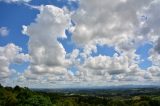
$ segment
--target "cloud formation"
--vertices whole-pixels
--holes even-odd
[[[156,66],[154,66],[158,64],[153,64],[159,61],[155,56],[159,56],[158,52],[159,48],[159,43],[156,43],[154,49],[150,50],[150,55],[149,59],[153,62],[152,66],[145,70],[139,67],[140,56],[136,54],[136,49],[140,46],[146,42],[152,43],[153,42],[159,42],[157,34],[151,35],[153,31],[158,33],[159,30],[154,25],[152,20],[159,20],[154,18],[155,14],[148,11],[156,11],[152,9],[156,3],[151,0],[122,0],[104,1],[94,0],[91,2],[85,0],[81,0],[78,10],[71,14],[67,13],[62,9],[51,5],[41,6],[40,12],[34,22],[27,26],[23,26],[23,33],[29,36],[29,50],[31,58],[31,64],[25,72],[23,76],[27,79],[31,79],[35,81],[42,80],[46,83],[50,82],[51,83],[59,81],[64,82],[67,84],[76,82],[85,84],[94,81],[96,86],[96,82],[105,82],[118,82],[129,83],[133,82],[138,81],[145,83],[145,81],[154,81],[160,80],[156,77],[158,74],[159,64]],[[78,48],[74,49],[71,53],[67,53],[64,48],[62,44],[56,38],[68,38],[65,34],[65,30],[71,30],[73,34],[72,39],[75,43],[77,47],[82,48],[79,50]],[[92,56],[93,52],[97,53],[97,45],[103,46],[106,45],[115,48],[116,52],[113,57],[105,55]],[[74,22],[75,26],[71,28],[71,20]],[[76,68],[73,71],[72,67]]]
[[[120,1],[115,0],[109,1],[103,1],[99,2],[98,0],[93,0],[92,2],[83,0],[81,0],[80,3],[80,7],[73,16],[73,19],[77,25],[75,29],[73,38],[76,42],[81,44],[85,44],[89,42],[97,40],[101,40],[103,42],[102,43],[113,46],[119,46],[117,45],[126,46],[122,43],[129,43],[129,45],[132,45],[131,39],[133,41],[136,35],[136,41],[141,40],[141,36],[137,36],[135,31],[139,25],[139,17],[142,17],[137,13],[146,6],[149,5],[152,0],[140,0],[142,1],[136,0],[128,0],[124,1],[120,0]],[[126,47],[122,47],[120,48],[124,48]]]
[[[8,35],[9,33],[9,31],[7,27],[0,27],[0,36],[2,36],[3,37]]]
[[[0,2],[13,3],[27,3],[31,1],[32,0],[0,0]]]
[[[106,85],[107,82],[113,84],[118,82],[120,84],[130,84],[134,82],[134,84],[147,84],[159,81],[160,69],[160,38],[159,34],[160,30],[160,24],[157,22],[160,20],[160,16],[157,14],[159,10],[160,2],[157,0],[110,0],[102,1],[96,0],[92,0],[92,2],[88,0],[81,0],[79,8],[75,11],[71,13],[65,9],[61,8],[51,5],[39,6],[35,8],[40,11],[36,18],[34,22],[29,25],[23,25],[23,34],[29,36],[29,40],[28,44],[30,59],[30,64],[26,70],[19,77],[19,82],[28,81],[32,82],[33,84],[38,83],[41,81],[40,84],[53,84],[58,83],[64,85],[77,85],[86,84],[97,85],[97,83],[101,85]],[[149,50],[149,54],[148,61],[149,59],[153,64],[146,69],[141,68],[138,64],[142,61],[140,55],[136,54],[137,48],[145,44],[146,43],[152,44],[153,48]],[[64,46],[61,42],[56,39],[60,38],[63,39],[67,39],[66,30],[70,31],[72,34],[71,39],[75,44],[76,48],[75,48],[69,53],[66,52]],[[116,52],[111,56],[99,54],[95,56],[91,54],[97,53],[98,46],[104,46],[113,47]],[[10,59],[16,63],[21,63],[28,60],[28,55],[20,53],[20,50],[16,50],[18,51],[18,55],[10,56],[14,59]],[[3,67],[9,67],[10,62],[1,57],[4,64],[0,65]],[[8,68],[3,68],[8,70],[4,72],[9,72]],[[74,1],[76,0],[69,0]]]
[[[37,16],[34,23],[32,23],[28,26],[23,26],[23,33],[29,36],[29,50],[31,58],[31,64],[29,68],[27,69],[26,73],[30,74],[41,75],[51,75],[49,74],[60,76],[57,80],[60,80],[60,77],[68,77],[70,73],[67,70],[67,66],[68,68],[71,62],[66,57],[66,52],[61,43],[59,42],[58,42],[57,38],[66,38],[65,30],[69,28],[71,22],[70,15],[65,13],[63,9],[54,6],[48,5],[44,6],[41,6],[40,12]]]
[[[0,62],[1,60],[0,65],[0,81],[4,80],[8,78],[11,78],[11,76],[19,72],[15,72],[17,71],[11,68],[10,67],[11,64],[21,64],[21,63],[29,61],[29,55],[27,54],[21,53],[22,49],[19,47],[11,43],[12,44],[9,44],[3,47],[0,47]]]

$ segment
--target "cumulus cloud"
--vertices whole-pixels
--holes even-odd
[[[96,57],[91,57],[87,60],[86,61],[84,68],[85,67],[86,67],[90,69],[90,73],[91,72],[93,71],[93,75],[94,73],[97,74],[99,73],[101,75],[105,74],[105,72],[107,72],[112,75],[115,74],[119,74],[124,73],[128,70],[126,70],[128,67],[128,59],[127,57],[121,58],[123,57],[116,57],[116,56],[112,58],[113,57],[106,56],[102,56],[100,55]],[[94,72],[95,71],[97,72]]]
[[[0,27],[0,36],[2,36],[3,37],[8,35],[9,33],[9,31],[7,27]]]
[[[150,53],[149,60],[153,61],[152,62],[152,66],[153,64],[152,68],[149,69],[152,70],[158,70],[159,67],[160,69],[160,54],[159,56],[160,50],[160,35],[159,37],[160,29],[160,24],[158,22],[160,19],[160,15],[156,13],[160,10],[160,7],[159,9],[160,4],[159,0],[154,0],[151,4],[142,10],[141,13],[145,15],[146,18],[147,16],[147,18],[143,24],[142,24],[140,29],[143,33],[141,34],[145,34],[147,39],[148,39],[147,41],[151,42],[153,44],[153,48],[151,49],[149,53]]]
[[[72,16],[72,18],[75,23],[75,28],[73,32],[73,39],[76,43],[76,44],[82,46],[83,50],[80,54],[84,60],[84,62],[77,65],[79,71],[75,74],[81,78],[79,79],[88,80],[99,80],[103,81],[104,79],[107,81],[115,81],[113,80],[122,81],[144,81],[154,79],[152,73],[149,71],[144,70],[139,67],[138,64],[140,58],[135,52],[138,46],[146,42],[151,42],[156,41],[158,42],[156,33],[158,33],[158,27],[154,26],[153,19],[156,23],[159,18],[154,19],[156,15],[155,8],[158,12],[158,5],[156,9],[154,4],[158,4],[151,0],[140,0],[142,1],[135,0],[115,1],[117,0],[107,1],[102,1],[94,0],[91,2],[84,0],[80,0],[80,8]],[[91,54],[94,52],[97,52],[97,45],[106,45],[114,47],[119,54],[114,54],[116,55],[112,57],[106,56],[102,56],[100,55],[93,58]],[[159,63],[156,57],[160,54],[155,55],[155,54],[150,57],[150,59],[154,60]],[[159,42],[155,46],[155,50],[158,51],[159,49]],[[105,74],[108,79],[105,79]],[[154,10],[150,9],[154,7]],[[155,33],[153,33],[153,29]]]
[[[145,71],[139,68],[136,58],[139,58],[139,56],[134,53],[136,52],[132,51],[131,53],[131,51],[127,53],[125,51],[124,55],[123,52],[119,57],[119,55],[115,53],[113,57],[103,55],[95,56],[96,57],[89,56],[89,57],[85,59],[84,63],[77,64],[78,70],[76,74],[75,74],[80,80],[91,81],[99,81],[103,82],[108,81],[106,82],[123,81],[129,82],[133,81],[137,81],[138,80],[137,77],[139,77],[139,79],[145,79],[144,77]]]
[[[75,84],[95,82],[93,85],[97,82],[102,82],[102,86],[106,82],[122,82],[129,83],[138,81],[140,83],[145,83],[143,82],[158,80],[160,66],[159,45],[159,23],[157,23],[159,19],[157,15],[159,4],[160,4],[158,0],[118,0],[106,1],[92,0],[92,2],[85,0],[81,0],[78,10],[71,14],[60,8],[49,5],[39,7],[40,12],[34,22],[27,26],[23,25],[23,34],[29,35],[29,53],[31,57],[31,64],[21,77],[21,79],[25,79],[37,82],[40,80],[44,83],[54,83],[58,81],[66,84],[70,82]],[[154,47],[150,52],[150,56],[149,58],[152,62],[152,66],[144,70],[139,67],[140,56],[136,54],[136,49],[140,46],[146,42],[152,43]],[[63,46],[56,38],[67,38],[65,31],[66,29],[71,31],[73,33],[72,38],[78,48],[67,54]],[[92,56],[92,52],[97,53],[97,45],[101,46],[106,45],[114,48],[116,52],[113,57],[104,55]],[[21,62],[20,57],[26,57],[20,54],[17,58],[17,63]],[[71,19],[75,25],[71,27]],[[74,67],[77,69],[72,69]]]
[[[120,43],[123,47],[125,45],[121,44],[124,42],[128,42],[130,43],[135,37],[135,31],[139,24],[138,11],[145,7],[145,6],[149,5],[152,0],[140,0],[142,1],[137,0],[133,0],[121,1],[114,0],[110,1],[103,1],[99,2],[98,0],[93,0],[92,2],[84,0],[80,0],[80,7],[73,17],[74,22],[75,20],[76,26],[73,37],[76,42],[81,44],[85,44],[91,41],[99,39],[99,40],[103,40],[103,43],[110,45],[117,45],[117,47]]]
[[[155,51],[157,51],[160,55],[160,36],[157,41],[157,44],[155,46]]]
[[[29,50],[31,58],[31,64],[29,68],[28,69],[29,73],[37,75],[42,75],[50,74],[62,76],[67,76],[69,75],[67,69],[71,63],[70,60],[66,59],[66,52],[61,43],[59,42],[58,42],[57,38],[66,38],[65,30],[69,28],[70,26],[71,19],[70,18],[70,14],[66,14],[63,9],[51,5],[47,5],[45,6],[41,6],[40,12],[35,20],[35,22],[27,26],[23,26],[23,33],[29,36]]]
[[[26,61],[29,61],[29,55],[27,54],[20,53],[22,49],[19,47],[13,44],[9,44],[3,47],[0,47],[0,62],[1,60],[0,65],[0,80],[5,80],[3,79],[9,78],[15,73],[17,72],[13,69],[9,68],[12,63],[18,63],[16,62],[21,63],[22,63]]]

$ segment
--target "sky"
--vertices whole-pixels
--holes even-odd
[[[13,86],[17,85],[32,88],[65,88],[72,87],[70,88],[82,87],[99,87],[131,85],[156,85],[160,86],[160,28],[160,15],[158,14],[160,10],[160,0],[102,0],[104,1],[94,0],[72,0],[0,0],[0,83],[5,86]]]

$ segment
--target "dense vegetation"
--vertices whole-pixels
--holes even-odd
[[[4,87],[0,85],[0,106],[160,106],[160,90],[158,89],[148,89],[150,90],[144,89],[138,89],[138,91],[134,89],[132,90],[110,90],[102,91],[104,90],[98,91],[96,91],[87,93],[78,91],[76,92],[69,93],[51,92],[52,93],[41,91],[37,91],[31,90],[27,88],[22,88],[18,86],[17,86],[14,88],[8,87]]]

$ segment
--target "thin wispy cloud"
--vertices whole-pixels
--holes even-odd
[[[8,35],[9,33],[9,29],[6,27],[0,27],[0,35],[3,36],[3,37]]]
[[[13,3],[27,3],[31,1],[32,0],[0,0],[0,2]]]

